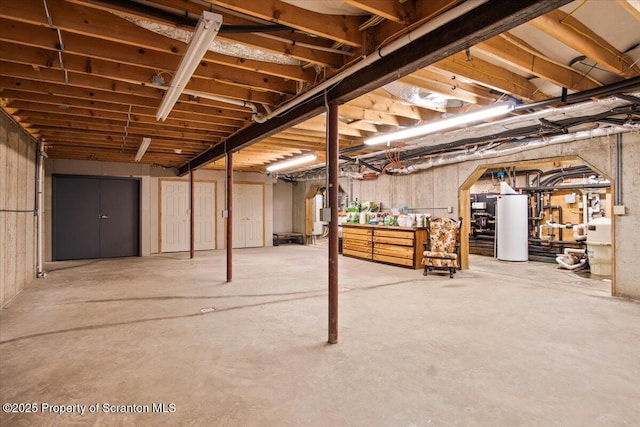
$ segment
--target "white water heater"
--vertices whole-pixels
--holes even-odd
[[[320,194],[316,194],[314,197],[314,218],[312,234],[317,236],[323,234],[323,226],[327,223],[322,221],[321,216],[322,218],[321,212],[324,206],[324,197]]]
[[[497,249],[497,257],[499,260],[512,261],[528,261],[528,196],[524,194],[519,194],[501,194],[497,196],[496,209],[496,227]]]

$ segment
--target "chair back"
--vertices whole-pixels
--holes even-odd
[[[452,253],[456,252],[456,247],[459,230],[459,225],[458,221],[448,218],[436,218],[431,221],[429,226],[430,236],[430,250],[434,252],[443,252]]]

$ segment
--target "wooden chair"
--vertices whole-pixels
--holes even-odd
[[[449,270],[449,277],[452,278],[458,267],[458,258],[460,221],[455,220],[448,218],[435,218],[429,222],[429,248],[423,252],[422,266],[424,265],[423,275],[427,275],[430,270],[437,269]]]

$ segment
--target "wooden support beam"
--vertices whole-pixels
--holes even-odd
[[[67,34],[72,33],[86,36],[93,39],[92,44],[99,44],[108,41],[131,46],[140,50],[140,56],[154,52],[162,52],[172,54],[179,59],[186,49],[186,44],[176,40],[151,32],[113,14],[108,12],[87,7],[60,0],[48,0],[47,4],[55,26]],[[311,70],[304,70],[300,66],[277,64],[225,55],[212,52],[208,52],[205,56],[204,61],[246,70],[298,81],[313,82],[316,74]],[[43,3],[39,0],[22,0],[13,3],[11,8],[0,8],[0,17],[44,27],[49,26],[44,10]],[[6,35],[5,31],[0,33]],[[65,37],[65,46],[67,41]]]
[[[366,121],[377,124],[382,124],[401,127],[406,127],[415,125],[417,121],[410,119],[379,111],[362,108],[355,106],[350,103],[340,105],[339,111],[340,117],[347,117],[353,119]]]
[[[410,75],[401,78],[397,81],[424,89],[429,92],[437,94],[448,98],[457,99],[472,104],[477,104],[484,105],[488,104],[488,101],[484,100],[473,94],[471,94],[465,91],[458,90],[454,86],[437,83],[417,77]]]
[[[478,49],[502,62],[506,62],[522,70],[554,83],[561,87],[576,91],[581,91],[595,88],[602,85],[589,76],[585,76],[570,67],[552,61],[539,53],[528,48],[523,42],[513,35],[507,34],[503,34],[499,36],[495,37],[474,46]]]
[[[297,59],[301,61],[313,63],[332,68],[338,68],[343,64],[345,56],[340,54],[317,49],[310,48],[296,43],[287,39],[281,40],[275,40],[259,34],[224,34],[217,37],[232,43],[237,43],[254,48],[258,47],[263,50]]]
[[[640,74],[640,69],[629,56],[624,54],[577,19],[560,10],[554,10],[529,22],[536,28],[586,56],[590,59],[613,72],[625,78],[635,77]]]
[[[403,32],[410,28],[414,28],[429,21],[448,10],[463,2],[463,0],[411,0],[410,4],[405,11],[410,14],[405,16],[403,22],[399,22],[389,19],[382,22],[376,26],[370,35],[372,45],[376,48],[386,44],[390,41],[394,39],[396,34]],[[370,3],[368,0],[361,0],[363,8]],[[402,2],[384,1],[384,3],[404,3]],[[382,8],[390,6],[387,5],[378,7]]]
[[[314,117],[294,126],[295,128],[300,129],[317,131],[322,132],[326,132],[326,121],[324,115],[319,115],[321,116]],[[346,124],[339,122],[338,125],[340,134],[345,135],[357,137],[364,137],[365,135],[360,131],[355,129],[349,128]]]
[[[349,4],[357,8],[368,12],[373,15],[376,15],[400,24],[409,24],[411,19],[415,17],[415,0],[412,0],[404,2],[394,1],[390,2],[386,0],[345,0],[345,3]]]
[[[154,99],[154,104],[159,105],[161,99],[164,94],[164,90],[138,82],[115,80],[111,78],[82,73],[67,72],[69,82],[65,84],[65,75],[62,70],[45,68],[35,69],[26,65],[11,63],[4,63],[4,67],[0,67],[0,75],[17,79],[15,80],[29,79],[36,82],[49,82],[68,85],[70,87],[91,88],[108,92],[134,95],[147,96]],[[280,102],[280,97],[272,94],[216,82],[212,80],[192,78],[186,89],[199,93],[214,95],[226,98],[250,101],[268,105],[275,105]],[[181,99],[185,101],[191,97],[182,94]]]
[[[36,102],[45,105],[52,105],[59,108],[75,107],[94,111],[117,112],[127,114],[130,106],[135,107],[136,111],[154,118],[158,107],[133,103],[128,97],[117,94],[110,99],[103,102],[90,99],[81,99],[76,97],[76,91],[72,88],[64,95],[60,95],[44,92],[13,89],[5,89],[0,92],[4,98],[8,99],[8,105],[12,105],[16,102]],[[180,102],[172,111],[171,116],[175,119],[189,120],[216,123],[221,117],[230,121],[220,124],[231,124],[235,122],[239,126],[251,119],[249,113],[219,108],[222,105],[227,106],[228,104],[221,104],[205,100],[199,100],[199,102]],[[78,96],[82,95],[83,91],[77,90]]]
[[[60,114],[90,118],[127,121],[129,119],[138,122],[150,124],[159,124],[155,118],[155,110],[151,109],[145,109],[141,107],[132,108],[131,114],[125,109],[118,111],[106,108],[96,108],[71,106],[63,102],[55,103],[51,103],[24,101],[10,101],[9,105],[17,111],[26,111],[27,116],[31,112],[54,114]],[[168,118],[163,122],[163,126],[205,130],[216,130],[226,126],[230,132],[241,127],[242,122],[235,120],[231,120],[213,116],[204,116],[196,119],[184,113],[179,114],[180,117],[176,117],[172,112],[172,118]],[[204,118],[208,117],[208,121]]]
[[[520,0],[516,2],[509,0],[494,0],[481,4],[473,10],[443,25],[434,33],[423,36],[379,60],[355,74],[344,78],[330,93],[328,102],[345,103],[412,72],[425,67],[481,41],[499,34],[569,2],[571,0]],[[325,100],[321,97],[317,97],[264,123],[256,123],[239,131],[226,141],[227,149],[237,150],[298,124],[323,111]],[[192,161],[192,167],[199,167],[226,154],[215,147],[203,153]],[[184,174],[188,171],[184,166],[179,169],[179,174]]]
[[[270,22],[282,24],[301,31],[323,37],[355,47],[362,47],[362,36],[359,32],[358,27],[365,20],[360,17],[334,15],[332,16],[318,13],[276,0],[265,0],[261,1],[249,0],[206,0],[211,3],[249,16],[253,16]]]
[[[427,109],[401,102],[395,98],[388,92],[382,89],[377,89],[348,102],[346,105],[353,106],[386,113],[418,121],[423,120],[434,120],[440,118],[440,113]]]
[[[432,71],[428,69],[422,69],[412,73],[412,76],[427,80],[452,89],[453,93],[466,92],[469,96],[473,96],[482,101],[478,102],[484,105],[484,101],[492,103],[499,98],[499,95],[491,93],[490,89],[463,82],[450,75],[446,75]]]
[[[640,21],[640,1],[636,0],[617,0],[617,1],[624,9],[638,20]]]
[[[160,53],[156,55],[160,61],[163,55],[167,61],[163,67],[157,67],[155,63],[146,63],[144,59],[135,65],[106,59],[108,52],[92,49],[83,44],[79,53],[73,50],[74,45],[72,43],[64,55],[64,68],[68,71],[125,81],[130,81],[149,86],[153,76],[162,75],[168,84],[170,77],[178,63],[174,55]],[[48,68],[57,69],[61,68],[57,51],[52,49],[50,44],[56,44],[55,33],[28,25],[36,32],[46,31],[46,37],[39,39],[33,32],[23,28],[21,32],[13,31],[7,33],[7,21],[0,18],[0,36],[0,48],[3,60],[28,65],[36,69]],[[296,93],[295,82],[247,71],[226,67],[221,67],[216,64],[201,62],[195,73],[198,82],[207,79],[220,83],[266,92],[271,92],[283,95],[292,95]],[[192,90],[201,90],[193,85]],[[22,27],[28,24],[17,24]],[[23,45],[28,41],[29,45]]]
[[[175,120],[167,120],[161,124],[156,121],[154,117],[143,117],[132,115],[129,121],[127,114],[111,114],[103,112],[98,112],[94,113],[86,110],[73,109],[69,108],[63,110],[50,107],[51,111],[42,111],[23,109],[19,110],[16,115],[36,122],[43,123],[42,120],[49,120],[61,122],[94,124],[107,124],[116,126],[129,127],[151,128],[177,132],[190,132],[195,134],[204,135],[211,133],[221,135],[233,132],[237,128],[210,124],[203,124],[199,126],[194,126],[193,123],[186,123]]]
[[[434,64],[430,67],[441,71],[445,71],[450,73],[457,77],[461,77],[477,83],[528,101],[540,101],[549,98],[549,96],[540,91],[526,78],[518,74],[473,56],[469,57],[463,52],[459,52]]]

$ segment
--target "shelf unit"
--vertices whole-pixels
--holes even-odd
[[[396,227],[350,224],[342,224],[343,230],[343,255],[417,269],[422,268],[421,264],[423,249],[423,243],[427,241],[428,235],[427,228],[419,227]]]

